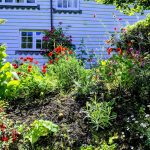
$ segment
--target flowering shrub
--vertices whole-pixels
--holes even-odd
[[[68,59],[68,56],[73,54],[73,51],[67,48],[60,45],[55,48],[54,49],[54,50],[48,53],[49,59],[49,64],[57,63],[59,59],[60,59],[65,56],[66,56],[66,59]]]
[[[127,51],[140,51],[141,53],[148,52],[150,51],[150,31],[149,33],[150,25],[150,15],[147,15],[147,18],[143,20],[139,21],[132,25],[127,26],[126,28],[126,32],[122,32],[120,38],[121,38],[120,41],[118,41],[117,45],[121,47],[123,49]]]
[[[19,136],[19,134],[16,129],[14,125],[14,122],[11,120],[7,119],[7,117],[2,108],[0,108],[0,147],[2,150],[6,150],[10,148],[9,147],[12,143],[16,142]]]
[[[46,56],[53,58],[53,60],[55,59],[56,55],[51,54],[53,53],[55,48],[59,46],[62,46],[68,48],[68,49],[72,49],[72,38],[71,36],[67,36],[65,35],[60,23],[58,27],[57,28],[53,27],[51,30],[45,31],[45,36],[43,38],[43,48],[45,52],[44,52]],[[56,54],[58,54],[57,52],[59,51],[56,51]]]
[[[12,65],[13,65],[14,69],[17,73],[19,77],[20,81],[19,87],[14,92],[13,88],[10,92],[9,100],[13,99],[22,98],[27,99],[30,97],[38,96],[42,96],[49,92],[51,92],[55,90],[57,86],[57,82],[56,77],[52,76],[48,76],[46,73],[46,70],[47,66],[45,65],[43,65],[41,69],[38,65],[37,67],[38,62],[34,58],[27,56],[29,57],[20,57],[20,59],[15,61]]]

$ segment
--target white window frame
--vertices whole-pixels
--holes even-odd
[[[60,0],[56,0],[56,8],[59,10],[79,10],[79,6],[80,0],[77,0],[77,8],[75,7],[69,7],[65,8],[61,7],[58,7],[58,4]],[[67,1],[67,6],[68,4],[68,0]],[[63,2],[63,0],[62,0],[62,4]]]
[[[23,3],[19,3],[15,2],[17,0],[13,0],[13,2],[5,2],[5,0],[2,0],[2,2],[0,2],[0,5],[3,5],[7,6],[5,5],[14,6],[37,6],[37,0],[35,0],[35,3],[27,3],[27,0],[23,0],[25,1]]]
[[[24,49],[24,51],[28,50],[31,51],[29,50],[34,51],[38,51],[42,49],[40,48],[36,48],[36,40],[40,39],[42,43],[42,39],[44,35],[44,30],[33,30],[35,31],[31,30],[21,30],[20,32],[20,36],[19,40],[20,38],[19,43],[19,49],[23,51]],[[22,48],[22,32],[32,32],[33,34],[32,47],[33,48]],[[39,38],[36,34],[36,32],[43,32],[43,34],[39,36],[42,36]]]

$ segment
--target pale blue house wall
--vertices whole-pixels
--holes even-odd
[[[110,5],[108,6],[97,4],[96,2],[80,0],[80,4],[79,8],[82,12],[81,14],[79,13],[76,14],[72,13],[71,14],[67,13],[54,13],[53,16],[54,21],[54,26],[57,26],[59,22],[63,22],[62,26],[64,27],[64,31],[66,26],[71,26],[65,32],[73,37],[73,45],[75,43],[77,50],[81,41],[83,37],[86,49],[97,51],[98,54],[103,54],[104,59],[108,57],[106,51],[102,47],[106,38],[108,32],[113,31],[115,26],[116,28],[116,23],[114,22],[113,13],[120,18],[122,18],[121,23],[126,24],[127,21],[132,24],[140,19],[144,19],[148,11],[147,11],[145,15],[141,16],[137,15],[133,16],[128,16],[124,15],[118,11],[115,10],[115,7]],[[9,55],[8,60],[10,61],[21,56],[15,55],[15,51],[20,49],[20,33],[19,35],[20,30],[45,30],[50,29],[50,0],[37,0],[37,4],[40,5],[40,9],[15,9],[17,8],[11,9],[0,9],[0,18],[3,18],[7,20],[6,23],[0,26],[0,43],[7,43],[7,54]],[[41,55],[32,55],[42,63],[46,61]],[[53,0],[53,8],[56,9],[57,1]]]

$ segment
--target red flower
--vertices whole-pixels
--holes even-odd
[[[57,63],[59,59],[57,58],[55,58],[55,60]]]
[[[118,51],[121,56],[123,52],[122,52],[121,48],[117,48],[117,53]]]
[[[24,58],[23,60],[24,62],[27,61],[27,58]]]
[[[42,71],[45,75],[46,72],[46,69],[43,68]]]
[[[109,56],[110,54],[111,53],[113,49],[111,48],[108,48],[107,50]]]
[[[23,57],[20,57],[20,59],[23,59]]]
[[[53,64],[53,60],[49,60],[49,64]]]
[[[28,69],[33,67],[30,65],[29,64]]]
[[[8,140],[8,136],[7,138],[4,134],[2,137],[2,141],[4,142],[8,142],[9,138]]]
[[[48,55],[50,58],[53,54],[53,52],[49,52]]]
[[[44,69],[48,68],[47,67],[44,63],[43,68]]]
[[[69,53],[70,55],[74,53],[70,50]]]
[[[31,68],[28,68],[28,72],[31,72]]]
[[[38,64],[38,61],[33,62],[36,64]]]
[[[13,64],[11,65],[15,68],[13,69],[17,69],[18,67],[18,65],[17,64]]]
[[[6,130],[6,125],[4,124],[3,123],[0,127],[2,132],[4,132],[5,128]]]
[[[66,59],[68,62],[68,57]]]

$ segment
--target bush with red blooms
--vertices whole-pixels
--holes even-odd
[[[43,48],[44,52],[43,52],[45,56],[52,57],[53,59],[54,60],[56,56],[57,55],[53,55],[51,52],[53,52],[55,48],[56,48],[61,45],[61,46],[66,47],[69,49],[72,49],[73,47],[72,40],[72,36],[67,36],[65,35],[63,30],[61,26],[62,23],[59,23],[59,25],[56,29],[54,26],[51,30],[45,31],[45,36],[43,38]]]
[[[73,54],[73,51],[66,47],[64,47],[60,45],[55,48],[54,49],[54,50],[48,53],[49,60],[49,64],[57,63],[59,60],[60,59],[64,57],[65,55],[67,60],[68,58],[68,56]]]
[[[19,134],[15,128],[14,126],[14,122],[11,120],[7,118],[7,116],[4,111],[3,108],[0,108],[0,149],[3,150],[8,150],[11,144],[15,143],[15,141],[16,143],[19,137]]]
[[[23,76],[21,75],[26,76],[26,73],[30,73],[35,70],[34,67],[36,66],[38,68],[37,64],[40,63],[32,57],[28,56],[26,57],[20,57],[19,60],[15,60],[12,64],[13,68],[14,66],[14,69],[18,69],[16,70],[18,75],[19,76]]]

